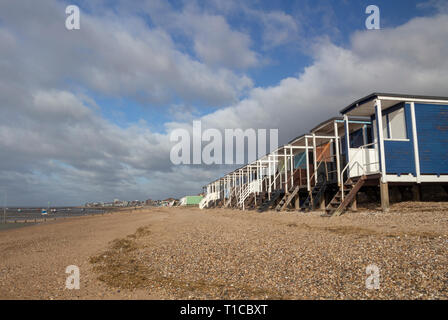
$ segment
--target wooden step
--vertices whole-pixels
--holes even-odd
[[[266,199],[259,208],[258,211],[259,212],[263,212],[271,208],[272,210],[272,207],[278,199],[283,193],[283,190],[277,190],[271,195],[271,199]]]
[[[363,176],[358,179],[358,181],[347,190],[345,188],[346,184],[344,184],[344,201],[341,202],[341,190],[335,195],[326,208],[326,214],[331,215],[338,216],[342,214],[353,200],[358,192],[364,184],[367,176]]]
[[[296,186],[292,192],[288,194],[286,194],[277,206],[276,209],[277,211],[281,211],[285,210],[292,200],[297,194],[300,188],[298,187],[300,186]]]

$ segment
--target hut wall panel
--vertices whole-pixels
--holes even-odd
[[[387,173],[399,174],[412,174],[416,176],[414,151],[413,146],[413,142],[412,127],[410,105],[404,105],[405,111],[406,127],[407,137],[409,141],[403,141],[385,140],[384,143],[385,151],[386,169]],[[403,106],[403,104],[384,110],[384,115],[394,111],[398,108]]]
[[[421,174],[448,174],[448,105],[420,104],[415,104],[415,108],[419,151]]]

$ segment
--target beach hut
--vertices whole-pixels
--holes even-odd
[[[387,211],[389,204],[389,187],[395,185],[408,185],[414,189],[415,200],[419,200],[421,184],[439,184],[446,188],[448,181],[448,97],[427,96],[403,94],[373,93],[352,103],[341,111],[345,121],[345,135],[353,130],[348,120],[352,117],[367,117],[371,119],[370,140],[363,144],[353,142],[355,138],[349,135],[344,144],[344,151],[347,157],[347,180],[373,180],[379,185],[380,189],[382,209]]]
[[[383,210],[389,210],[389,186],[404,185],[412,187],[415,199],[419,201],[422,184],[438,184],[448,190],[448,97],[441,97],[374,93],[352,103],[341,111],[342,116],[331,118],[319,124],[308,133],[300,136],[253,162],[235,170],[205,186],[205,196],[199,206],[203,208],[220,206],[263,211],[269,209],[283,210],[290,208],[306,210],[320,208],[325,210],[327,215],[339,215],[349,207],[356,209],[357,197],[358,192],[367,188],[378,187]]]
[[[199,206],[199,204],[203,198],[203,196],[186,196],[182,198],[181,197],[179,204],[179,206]]]

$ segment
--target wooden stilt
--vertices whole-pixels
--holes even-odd
[[[414,184],[412,187],[413,200],[416,201],[421,201],[421,186],[418,184]]]
[[[326,206],[325,205],[325,195],[323,194],[320,199],[320,201],[319,199],[320,203],[319,206],[320,210],[325,210]]]
[[[357,211],[357,195],[355,195],[355,196],[352,203],[351,204],[350,209],[353,211]]]
[[[300,197],[298,192],[295,198],[294,205],[294,206],[296,210],[299,210],[300,208]]]
[[[380,182],[380,186],[381,204],[382,210],[385,212],[389,211],[389,205],[390,207],[389,200],[389,192],[388,183],[386,183]]]
[[[443,188],[445,191],[448,196],[448,186],[443,186]]]

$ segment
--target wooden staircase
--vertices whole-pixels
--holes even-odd
[[[258,209],[258,212],[263,212],[269,209],[272,209],[278,199],[283,195],[284,195],[284,191],[282,190],[277,190],[273,192],[271,196],[271,199],[267,198],[260,206]]]
[[[228,208],[230,206],[232,199],[232,197],[228,197],[230,198],[226,199],[224,206],[224,208]]]
[[[232,189],[231,187],[231,190],[229,194],[229,198],[226,199],[224,204],[224,208],[226,208],[230,207],[231,204],[235,196],[234,196],[236,188],[237,187],[233,187]]]
[[[293,185],[292,192],[285,193],[285,194],[278,204],[275,209],[277,211],[281,211],[285,210],[290,203],[294,198],[298,192],[301,186],[306,185],[307,182],[306,177],[306,170],[302,169],[299,167],[294,170],[294,171],[292,177],[291,176],[288,179],[283,185],[285,188],[291,184],[291,179],[293,177],[294,181]]]
[[[247,204],[247,208],[250,210],[252,210],[261,205],[264,201],[266,196],[267,196],[267,192],[264,191],[257,194],[252,195],[250,199]]]
[[[323,216],[337,216],[341,215],[352,202],[355,198],[358,192],[364,184],[366,180],[366,175],[362,175],[355,183],[350,178],[344,185],[343,191],[344,193],[344,200],[342,200],[342,191],[340,188],[339,190],[330,202],[326,208],[326,214]]]
[[[279,203],[277,205],[275,209],[277,211],[281,211],[285,210],[297,194],[299,191],[300,187],[298,186],[296,186],[291,193],[286,193]]]
[[[318,182],[313,188],[308,196],[304,202],[301,206],[302,211],[312,210],[316,209],[321,199],[325,194],[325,192],[327,188],[327,183],[326,179],[322,179],[322,181]]]
[[[314,186],[302,205],[301,206],[301,210],[304,211],[312,210],[316,209],[322,197],[325,197],[325,192],[327,188],[329,181],[329,172],[327,163],[328,157],[324,158],[325,154],[329,149],[331,144],[327,143],[324,148],[320,151],[320,155],[318,155],[316,161],[318,162],[316,167],[315,172],[310,178],[311,182],[315,182]],[[325,172],[319,172],[321,167],[323,171]]]

